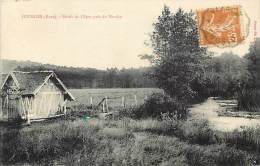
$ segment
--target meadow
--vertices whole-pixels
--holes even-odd
[[[205,120],[177,121],[165,118],[162,122],[154,119],[137,120],[126,118],[118,120],[103,120],[94,118],[86,120],[87,119],[79,118],[75,120],[65,119],[60,119],[56,121],[43,122],[19,129],[8,129],[2,137],[2,151],[1,158],[4,165],[101,165],[105,166],[116,165],[120,166],[137,165],[145,165],[150,166],[154,165],[167,166],[252,166],[259,161],[259,134],[248,130],[243,133],[237,131],[225,134],[212,131]],[[240,144],[238,140],[244,143]]]
[[[190,115],[187,120],[178,120],[166,114],[162,115],[160,119],[151,117],[139,119],[131,118],[142,107],[142,103],[147,103],[151,98],[144,100],[145,96],[157,92],[161,93],[160,89],[96,89],[70,90],[77,99],[73,107],[74,111],[68,113],[65,117],[34,123],[29,126],[22,126],[18,127],[8,126],[0,126],[0,158],[3,165],[87,165],[110,166],[146,165],[150,166],[154,165],[167,166],[253,166],[260,163],[260,127],[248,127],[241,130],[236,130],[227,132],[223,132],[212,129],[208,120],[201,117]],[[117,114],[107,119],[102,119],[95,117],[86,118],[93,110],[86,107],[77,107],[77,105],[90,105],[89,97],[92,96],[94,104],[105,96],[113,98],[125,96],[130,98],[134,95],[138,96],[138,105],[133,104],[135,100],[129,100],[128,107],[124,108],[121,107],[121,100],[115,103]],[[72,113],[77,111],[77,115]],[[114,109],[113,105],[109,107]]]
[[[107,97],[108,99],[108,103],[109,107],[113,107],[113,108],[122,106],[122,97],[123,99],[126,107],[136,106],[136,103],[135,98],[137,101],[137,105],[144,103],[145,99],[153,93],[159,93],[163,91],[157,88],[112,88],[110,89],[69,89],[69,91],[73,94],[76,99],[76,101],[69,104],[74,105],[82,104],[87,105],[91,105],[91,99],[90,99],[92,96],[93,105],[97,105],[103,98]]]

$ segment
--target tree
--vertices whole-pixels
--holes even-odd
[[[252,86],[256,88],[256,87],[260,88],[260,38],[257,38],[254,43],[251,44],[249,49],[249,53],[244,57],[248,60],[248,69],[251,75],[252,79]]]
[[[220,55],[221,56],[214,57],[211,59],[209,64],[206,70],[205,77],[208,81],[208,82],[207,86],[203,89],[208,89],[209,95],[210,96],[211,96],[234,97],[239,84],[239,82],[247,82],[249,79],[249,74],[246,67],[246,62],[244,58],[241,58],[237,55],[231,52],[225,52]]]
[[[154,79],[159,87],[163,89],[171,96],[186,101],[193,97],[198,93],[190,86],[195,79],[199,80],[199,78],[203,76],[204,68],[204,61],[209,58],[209,57],[205,48],[199,48],[199,41],[198,32],[196,26],[196,22],[194,18],[194,14],[191,12],[186,13],[180,8],[174,15],[166,5],[162,12],[162,15],[158,17],[158,21],[154,25],[154,30],[151,35],[151,45],[153,49],[153,57],[151,61],[154,68],[154,72],[151,75]]]
[[[237,97],[238,103],[238,109],[243,110],[256,112],[254,111],[260,111],[260,84],[260,38],[257,38],[255,42],[251,44],[249,49],[249,53],[245,55],[245,59],[247,60],[247,68],[250,74],[249,81],[242,81],[239,86],[237,93],[238,93]]]

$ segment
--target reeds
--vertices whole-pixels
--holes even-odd
[[[254,89],[246,89],[244,88],[239,91],[237,99],[238,101],[238,109],[243,111],[258,112],[260,111],[260,90]]]

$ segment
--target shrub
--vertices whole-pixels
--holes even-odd
[[[226,144],[237,147],[237,148],[249,151],[254,151],[260,153],[260,126],[259,126],[255,128],[249,127],[247,127],[243,129],[241,130],[243,131],[235,130],[232,132],[223,133],[224,138],[223,139],[225,140],[223,140]]]
[[[77,104],[79,105],[74,105],[70,108],[72,109],[68,109],[66,117],[66,119],[76,120],[76,118],[80,118],[86,116],[92,117],[96,117],[98,112],[100,111],[96,108],[93,108],[93,110],[90,106],[83,104]]]
[[[210,128],[209,125],[208,121],[204,119],[190,119],[186,121],[185,121],[181,127],[182,137],[187,140],[191,143],[195,143],[203,145],[206,144],[210,144],[215,142],[214,133]]]
[[[167,95],[164,95],[159,93],[155,93],[150,96],[146,102],[134,111],[134,115],[133,117],[137,119],[146,118],[160,118],[162,113],[169,113],[176,119],[186,119],[188,114],[188,112],[187,105],[183,102],[177,99],[178,98],[173,98]]]
[[[240,110],[244,110],[253,112],[260,111],[260,91],[256,89],[242,88],[243,89],[239,89],[237,98],[238,102],[238,109]]]
[[[96,138],[94,138],[93,134],[97,129],[82,123],[84,121],[76,121],[67,123],[65,122],[51,128],[46,128],[26,130],[14,130],[4,134],[4,142],[6,145],[3,149],[3,161],[6,162],[26,161],[33,162],[40,161],[43,159],[52,159],[58,156],[63,156],[67,153],[71,153],[75,150],[78,150],[82,148],[82,145],[94,144]]]
[[[189,163],[189,165],[194,166],[242,166],[249,165],[249,163],[247,163],[247,156],[245,152],[238,150],[237,149],[228,147],[223,144],[221,145],[212,145],[204,147],[205,146],[195,146],[197,145],[189,146],[186,150],[186,156]]]
[[[131,107],[127,108],[123,108],[119,109],[116,113],[112,114],[114,115],[114,119],[117,120],[127,118],[135,118],[139,115],[137,115],[138,108],[136,107]]]
[[[162,124],[164,134],[171,135],[180,136],[182,132],[181,131],[181,127],[184,121],[178,120],[175,119],[173,115],[171,115],[168,113],[163,113],[165,114],[161,114]]]

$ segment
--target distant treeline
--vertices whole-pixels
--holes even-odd
[[[32,65],[30,66],[19,66],[14,70],[24,71],[53,70],[64,83],[64,84],[70,88],[130,88],[149,87],[153,87],[155,86],[153,81],[149,79],[146,75],[152,69],[144,67],[142,68],[138,68],[122,69],[120,70],[116,68],[112,68],[105,70],[101,70],[90,68],[82,68],[70,67],[51,65]]]

